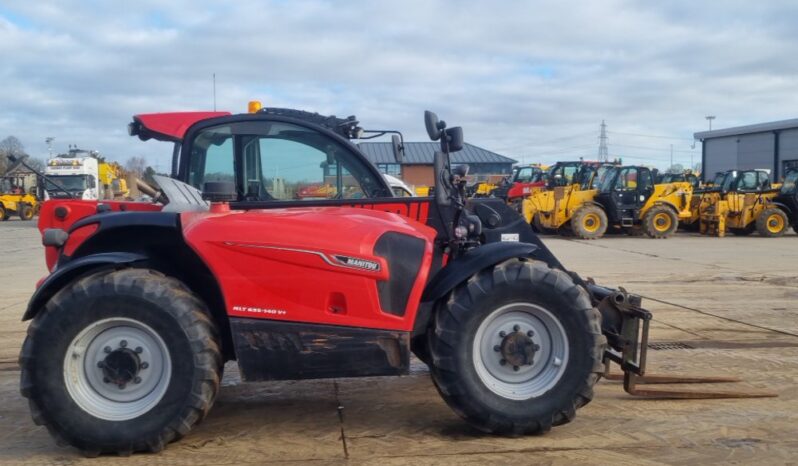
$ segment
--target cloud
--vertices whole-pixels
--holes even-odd
[[[423,140],[422,110],[434,109],[450,123],[464,125],[467,141],[530,162],[596,155],[599,123],[606,119],[610,132],[610,153],[666,166],[672,142],[675,162],[689,163],[692,132],[706,128],[705,114],[717,114],[716,127],[796,117],[798,66],[794,61],[798,8],[791,2],[588,2],[433,2],[417,0],[394,2],[256,1],[88,2],[82,1],[36,2],[10,0],[0,10],[0,136],[16,134],[34,155],[46,155],[45,136],[55,136],[57,151],[73,143],[121,160],[141,154],[166,168],[171,148],[161,143],[143,143],[126,135],[126,125],[134,113],[206,109],[213,106],[211,76],[217,74],[217,108],[238,112],[244,111],[248,100],[340,115],[356,114],[365,127],[401,129],[410,140]],[[631,135],[664,135],[675,139]]]

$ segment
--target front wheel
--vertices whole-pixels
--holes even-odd
[[[571,227],[574,235],[581,239],[594,239],[602,237],[605,233],[608,225],[608,220],[606,214],[603,209],[595,205],[587,204],[576,210],[571,220]]]
[[[480,430],[491,433],[515,435],[544,433],[554,426],[567,423],[574,418],[576,410],[591,400],[593,387],[603,370],[602,359],[606,338],[601,334],[599,313],[593,308],[586,292],[561,271],[548,268],[543,262],[511,260],[479,273],[457,288],[436,314],[434,332],[430,335],[431,371],[434,383],[447,404],[470,424]]]
[[[772,207],[764,210],[756,217],[756,228],[761,236],[770,237],[776,237],[781,236],[786,232],[788,224],[788,218],[782,209],[776,207]]]
[[[169,442],[183,436],[208,413],[218,390],[221,362],[216,326],[208,317],[204,304],[179,282],[149,270],[128,269],[91,275],[68,286],[55,295],[31,324],[20,357],[22,395],[28,398],[35,424],[45,425],[59,443],[72,445],[91,456],[102,453],[128,454],[137,451],[159,451]]]
[[[643,230],[645,234],[652,238],[666,238],[670,236],[677,230],[679,222],[676,213],[669,207],[662,205],[654,205],[645,215],[643,219]]]
[[[26,221],[30,220],[32,219],[34,215],[34,211],[32,207],[28,205],[21,205],[20,209],[19,210],[19,216],[21,220]]]

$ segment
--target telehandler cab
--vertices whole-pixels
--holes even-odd
[[[88,455],[157,450],[187,434],[208,413],[218,392],[223,362],[236,359],[243,381],[407,375],[411,351],[429,365],[432,379],[444,400],[468,423],[485,432],[514,435],[541,433],[572,420],[577,409],[591,401],[594,385],[611,360],[622,366],[625,389],[635,395],[662,396],[662,392],[641,390],[651,314],[642,308],[640,297],[586,281],[562,265],[515,212],[499,199],[463,199],[466,166],[450,167],[449,154],[463,147],[462,131],[425,112],[427,133],[442,145],[435,157],[435,198],[391,198],[387,182],[347,138],[358,122],[288,110],[264,109],[250,115],[137,116],[132,133],[175,142],[175,178],[156,176],[152,203],[58,199],[44,202],[40,222],[50,274],[39,283],[23,318],[32,320],[20,356],[22,393],[28,400],[35,423],[46,426],[59,442],[75,446]],[[338,190],[334,199],[295,199],[293,193],[320,177]],[[707,394],[667,391],[666,397],[691,398]],[[756,396],[750,394],[714,393],[716,397]]]

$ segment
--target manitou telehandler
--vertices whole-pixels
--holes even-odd
[[[767,170],[732,170],[725,173],[722,182],[702,194],[699,207],[700,225],[700,233],[724,237],[727,230],[736,235],[746,236],[756,231],[762,236],[774,237],[783,235],[795,220],[790,218],[791,209],[787,206],[790,197],[789,188],[782,199],[788,202],[776,202],[776,198],[780,196],[782,186],[772,184]]]
[[[449,154],[463,148],[462,128],[448,126],[431,112],[424,114],[428,135],[441,145],[434,157],[435,198],[393,198],[386,180],[350,140],[361,132],[357,121],[281,109],[262,109],[250,114],[156,114],[135,116],[130,134],[175,142],[173,178],[154,176],[158,186],[150,187],[153,203],[62,199],[44,202],[40,223],[50,274],[39,283],[23,318],[31,322],[20,356],[22,394],[28,399],[33,418],[59,440],[89,454],[156,451],[186,434],[208,413],[218,393],[223,362],[236,359],[243,381],[407,375],[411,351],[429,365],[432,379],[443,399],[471,425],[485,432],[513,435],[540,433],[570,421],[593,396],[593,387],[611,360],[622,366],[626,391],[641,396],[696,397],[694,392],[641,390],[651,314],[642,308],[640,297],[589,282],[563,267],[520,216],[499,199],[463,199],[467,166],[450,167]],[[321,183],[337,187],[331,199],[296,199],[297,190]]]

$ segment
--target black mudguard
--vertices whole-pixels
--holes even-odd
[[[45,279],[32,296],[22,320],[25,321],[33,318],[52,296],[73,280],[81,276],[101,270],[126,267],[138,262],[145,261],[147,257],[140,254],[124,252],[110,252],[84,256],[73,260],[59,267]]]
[[[451,261],[429,281],[422,296],[422,301],[434,301],[440,299],[457,286],[473,275],[486,268],[512,258],[533,258],[538,248],[535,244],[515,242],[498,242],[488,244],[469,250],[459,257]]]
[[[499,198],[482,198],[478,199],[469,199],[467,205],[470,210],[480,218],[483,228],[484,242],[488,244],[502,242],[514,241],[531,244],[536,247],[531,257],[546,263],[549,267],[567,271],[561,263],[544,244],[521,215]],[[494,222],[490,218],[494,216]]]

